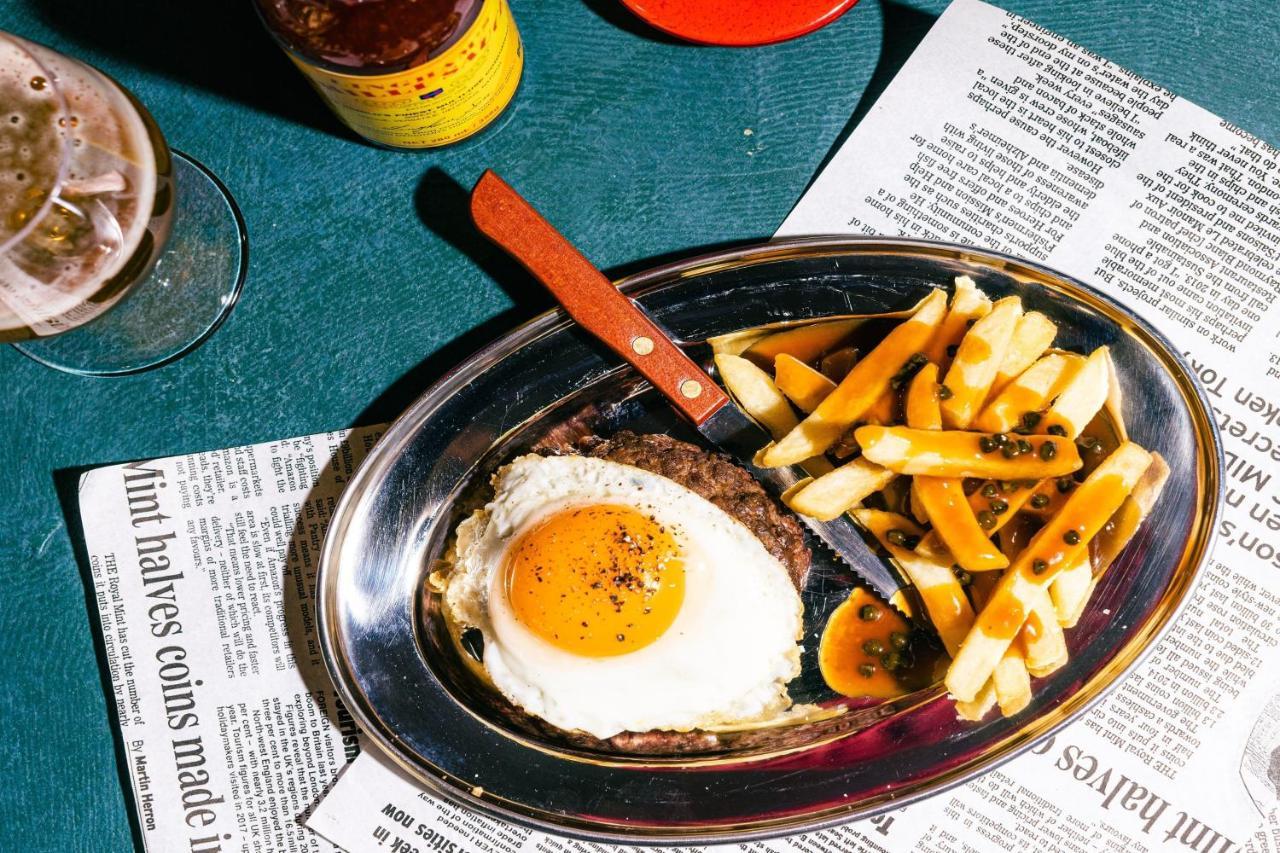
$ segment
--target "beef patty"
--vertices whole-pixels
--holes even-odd
[[[747,471],[735,464],[726,455],[707,452],[692,444],[661,434],[638,434],[623,430],[610,439],[588,436],[579,440],[577,450],[584,455],[632,466],[667,478],[680,484],[708,500],[746,526],[785,567],[797,589],[801,589],[811,558],[800,524],[779,505]]]

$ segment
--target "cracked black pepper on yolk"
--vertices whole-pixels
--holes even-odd
[[[615,656],[640,649],[660,637],[673,622],[684,598],[684,566],[678,546],[670,530],[651,515],[623,505],[594,505],[560,511],[523,534],[511,547],[505,571],[505,593],[517,619],[542,639],[573,654],[594,657]]]

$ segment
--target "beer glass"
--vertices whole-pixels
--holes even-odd
[[[204,167],[170,148],[146,110],[129,93],[102,72],[41,46],[0,30],[0,342],[14,342],[25,355],[56,369],[90,375],[119,375],[139,372],[178,359],[208,338],[235,305],[244,279],[247,255],[244,221],[226,190]]]

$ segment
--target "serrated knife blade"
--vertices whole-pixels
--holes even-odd
[[[873,552],[855,523],[845,515],[825,522],[797,513],[801,521],[859,578],[862,584],[904,613],[918,614],[922,611],[915,600],[915,588],[904,583],[888,563]],[[710,442],[730,455],[772,494],[779,497],[809,476],[799,465],[765,468],[756,466],[753,461],[757,452],[769,442],[769,435],[730,401],[697,426],[698,431]]]

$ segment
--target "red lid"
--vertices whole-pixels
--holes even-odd
[[[703,44],[729,46],[747,46],[773,43],[804,35],[832,22],[855,4],[858,0],[623,0],[624,4],[645,21],[656,28],[679,38]]]

